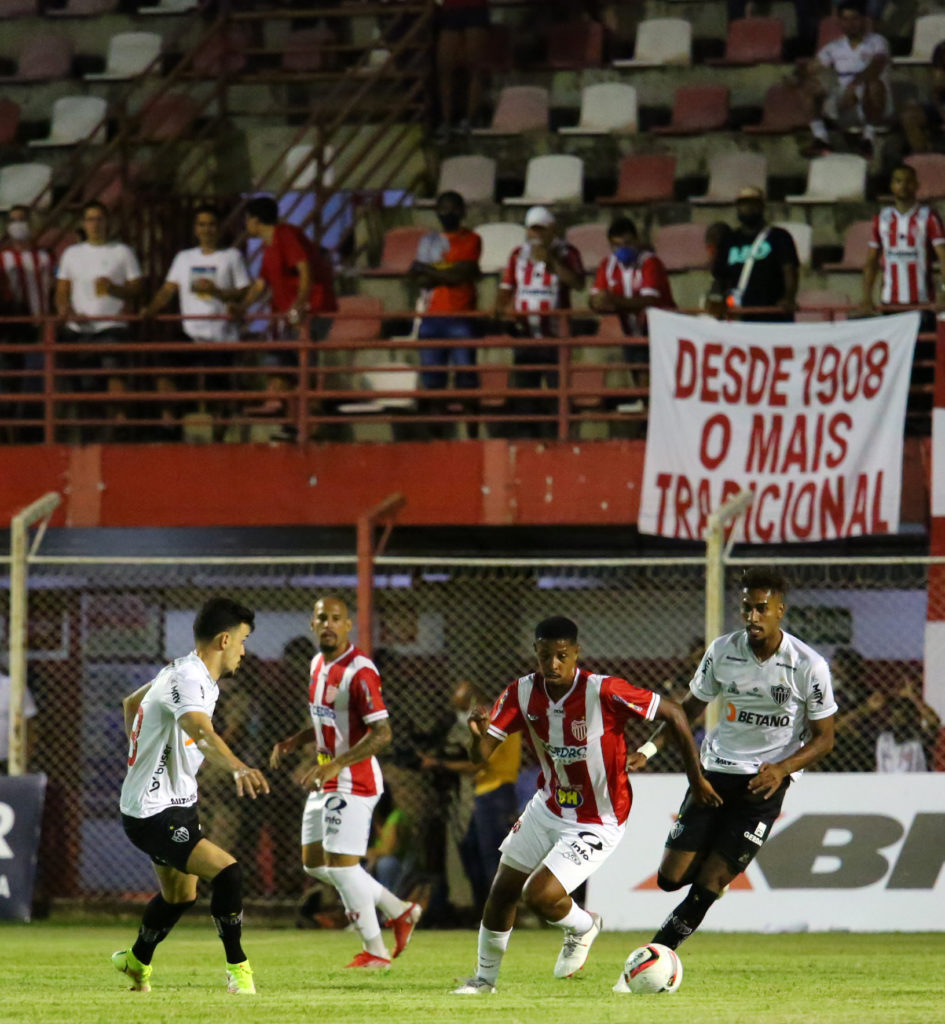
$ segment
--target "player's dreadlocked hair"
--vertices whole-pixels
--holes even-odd
[[[745,570],[742,575],[741,586],[742,590],[765,590],[785,596],[788,590],[788,585],[784,576],[776,570],[768,567],[753,567]]]

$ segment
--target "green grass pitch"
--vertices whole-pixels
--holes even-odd
[[[629,951],[649,938],[641,933],[602,933],[583,972],[575,979],[560,982],[551,976],[561,937],[554,929],[515,931],[494,996],[456,997],[447,994],[454,981],[472,973],[477,935],[472,931],[417,931],[407,951],[386,975],[353,976],[342,967],[360,947],[356,937],[348,933],[261,928],[248,921],[243,942],[256,972],[257,997],[228,997],[223,987],[222,950],[208,918],[181,924],[158,950],[150,995],[126,992],[125,979],[111,968],[108,955],[132,941],[136,924],[90,926],[48,922],[0,927],[0,1022],[22,1024],[368,1024],[440,1022],[455,1024],[607,1024],[628,1021],[664,1024],[925,1024],[945,1019],[945,934],[804,934],[760,935],[699,933],[680,949],[685,971],[681,990],[670,996],[615,995],[610,990]]]

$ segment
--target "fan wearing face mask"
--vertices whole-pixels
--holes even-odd
[[[482,245],[480,236],[465,226],[466,207],[462,196],[454,191],[446,191],[437,198],[435,210],[441,229],[431,231],[420,240],[416,259],[408,271],[409,278],[423,289],[418,309],[427,313],[420,324],[418,337],[440,340],[471,340],[478,336],[478,321],[473,317],[455,315],[477,309],[477,282],[480,276],[479,263]],[[478,374],[471,369],[476,364],[474,347],[455,347],[437,346],[419,350],[420,363],[425,368],[421,375],[422,386],[428,390],[441,390],[447,386],[447,371],[433,367],[455,366],[454,384],[455,388],[474,389],[478,386]]]
[[[738,225],[719,243],[713,267],[713,289],[723,295],[730,316],[746,321],[769,322],[793,322],[799,278],[799,259],[792,236],[785,229],[766,224],[764,192],[755,186],[745,186],[736,194],[736,214]],[[755,307],[770,307],[766,312],[745,312]]]
[[[607,233],[611,254],[600,261],[589,295],[589,306],[599,314],[618,314],[624,333],[629,337],[639,337],[648,335],[646,308],[653,306],[666,309],[676,309],[666,268],[660,259],[642,243],[633,220],[621,216],[612,222]],[[623,351],[626,361],[638,364],[648,362],[648,347],[644,345],[624,345]],[[648,386],[648,371],[644,370],[634,375],[634,385],[642,387]]]

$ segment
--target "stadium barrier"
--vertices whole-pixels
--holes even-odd
[[[210,596],[224,592],[254,607],[258,622],[238,677],[223,687],[214,722],[241,757],[267,770],[274,792],[259,801],[237,801],[230,780],[205,765],[201,780],[202,813],[208,835],[235,853],[245,865],[249,896],[273,908],[296,901],[306,882],[298,864],[298,831],[304,795],[286,771],[265,768],[272,745],[306,724],[311,605],[318,596],[337,592],[355,609],[358,581],[357,558],[310,553],[292,557],[67,557],[33,553],[28,560],[28,685],[37,703],[37,749],[28,768],[48,774],[47,821],[56,827],[45,838],[40,860],[40,891],[51,903],[80,900],[84,909],[142,897],[154,886],[149,864],[123,837],[116,807],[127,756],[120,699],[153,676],[165,662],[192,649],[191,626],[197,608]],[[394,743],[383,759],[413,822],[418,874],[429,879],[442,870],[444,849],[462,834],[459,793],[420,768],[420,753],[463,742],[448,698],[458,681],[470,678],[492,694],[533,666],[532,631],[538,619],[557,612],[580,622],[583,663],[680,698],[704,645],[705,565],[704,558],[570,559],[410,558],[384,555],[374,558],[372,646],[391,713]],[[941,558],[854,557],[778,560],[793,583],[785,625],[834,661],[841,714],[867,700],[884,705],[901,692],[922,693],[929,571]],[[883,724],[881,707],[869,721],[849,730],[823,769],[846,772],[876,757],[865,728]],[[741,560],[729,558],[725,574],[726,629],[738,626],[737,581]],[[666,750],[645,775],[679,771],[679,759]],[[927,735],[928,761],[941,760],[942,744]],[[661,807],[663,834],[678,801],[675,796]],[[643,724],[629,738],[641,742],[650,728]],[[792,815],[801,811],[791,793],[786,805]],[[804,782],[812,787],[822,773],[814,771]]]

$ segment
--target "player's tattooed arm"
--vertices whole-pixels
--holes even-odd
[[[367,733],[347,751],[322,764],[316,764],[300,776],[299,781],[303,788],[310,790],[320,790],[326,782],[334,778],[346,767],[359,763],[383,752],[392,743],[392,733],[389,719],[385,718],[369,724]]]

